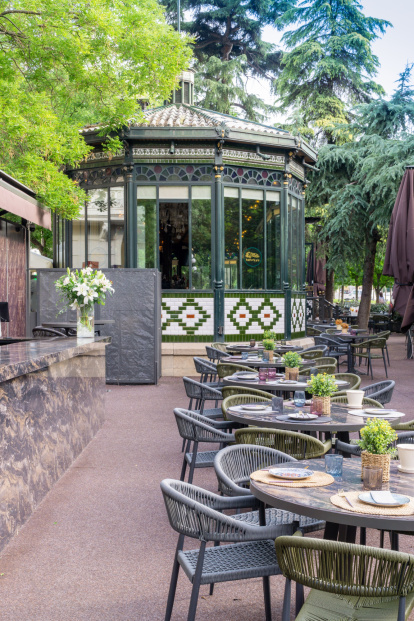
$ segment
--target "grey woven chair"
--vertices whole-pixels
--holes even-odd
[[[263,578],[263,583],[266,621],[271,621],[270,576],[280,574],[276,558],[273,540],[279,535],[292,533],[292,526],[288,524],[273,526],[259,526],[240,519],[236,516],[223,515],[222,511],[228,509],[238,509],[250,506],[250,498],[225,498],[192,485],[169,479],[161,481],[161,489],[171,527],[179,534],[174,560],[165,616],[165,621],[170,621],[173,608],[178,577],[180,566],[192,584],[192,589],[187,621],[195,620],[200,584],[210,584],[210,594],[215,583],[252,578]],[[199,549],[183,551],[185,536],[200,541]],[[207,542],[214,542],[214,547],[206,547]]]
[[[297,621],[319,621],[323,620],[360,621],[376,620],[381,621],[404,621],[408,619],[414,604],[414,556],[404,553],[347,543],[294,536],[288,537],[278,537],[275,543],[277,558],[281,569],[286,579],[282,621],[290,621],[291,581],[296,581]],[[311,590],[303,604],[303,586],[310,587]]]
[[[300,371],[300,375],[305,376],[309,376],[313,374],[315,374],[315,368],[317,372],[316,374],[320,373],[335,374],[336,368],[336,362],[335,364],[331,364],[321,365],[304,368],[303,367]],[[320,360],[324,360],[324,358],[320,358],[322,359],[317,359]]]
[[[217,452],[213,450],[198,452],[199,443],[219,444],[221,449],[226,444],[235,440],[234,435],[221,430],[212,425],[210,420],[202,416],[195,412],[181,408],[175,408],[174,413],[176,420],[179,433],[181,437],[186,443],[181,473],[180,480],[184,481],[187,465],[189,466],[189,474],[188,481],[192,483],[195,468],[200,468],[213,467],[214,458]],[[192,442],[192,451],[190,451]]]
[[[367,397],[371,398],[385,405],[391,401],[392,396],[395,385],[395,381],[391,380],[386,380],[374,383],[363,388],[362,389]]]
[[[206,346],[206,352],[208,357],[210,361],[216,363],[220,361],[222,359],[227,358],[231,356],[231,354],[211,346]]]
[[[254,445],[236,445],[226,447],[218,452],[214,460],[214,467],[217,477],[221,493],[226,496],[249,496],[252,501],[252,508],[258,508],[259,503],[252,494],[249,488],[250,474],[255,471],[270,466],[290,462],[296,462],[296,459],[280,451],[271,448]],[[298,523],[301,530],[306,533],[316,531],[325,527],[325,522],[319,521],[278,509],[268,508],[266,512],[266,524]],[[237,519],[244,519],[242,513]],[[258,522],[258,513],[254,518]]]
[[[220,387],[217,381],[217,365],[208,360],[198,357],[193,357],[196,372],[200,374],[199,382],[214,388]]]
[[[322,332],[322,331],[317,329],[310,326],[309,325],[306,329],[306,335],[310,337],[313,337],[318,336],[323,333]]]
[[[63,338],[67,338],[67,335],[57,329],[48,328],[41,326],[37,326],[32,329],[32,334],[34,338],[51,338],[56,337]]]
[[[313,359],[322,357],[326,355],[328,351],[328,347],[324,346],[316,346],[305,349],[301,352],[300,353],[301,358],[305,360],[313,360]]]
[[[351,455],[360,456],[361,452],[361,449],[358,445],[346,443],[340,440],[336,440],[335,449],[336,452],[345,455]],[[414,431],[409,432],[404,432],[399,434],[397,439],[392,444],[395,449],[398,444],[403,443],[410,444],[414,444]],[[397,459],[397,456],[394,457]]]
[[[221,391],[217,389],[187,377],[183,377],[183,381],[187,397],[189,398],[189,402],[188,409],[197,411],[204,416],[214,418],[219,418],[222,416],[221,407],[218,407],[218,402],[222,400],[223,398]],[[208,409],[205,408],[205,401],[214,401],[216,407]]]
[[[337,360],[338,372],[339,370],[339,366],[341,362],[341,358],[344,357],[347,359],[348,355],[348,343],[338,335],[328,334],[330,335],[322,335],[319,337],[315,337],[315,343],[322,347],[322,343],[329,348],[329,352],[325,355],[335,358]]]

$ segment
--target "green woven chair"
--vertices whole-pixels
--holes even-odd
[[[388,339],[390,336],[391,332],[389,330],[385,330],[387,331],[379,332],[376,334],[376,338],[385,338],[386,340],[385,349],[387,356],[388,366],[390,366],[390,361],[388,348],[387,343]]]
[[[236,444],[247,444],[265,446],[281,451],[299,460],[316,458],[325,455],[332,447],[332,443],[330,439],[323,442],[313,437],[302,433],[291,431],[271,429],[267,429],[255,427],[247,427],[235,431]]]
[[[325,332],[326,334],[335,335],[340,335],[341,333],[341,331],[340,331],[335,328],[328,328]]]
[[[414,605],[414,555],[388,550],[346,543],[296,536],[279,536],[275,542],[276,554],[280,568],[286,579],[282,621],[290,621],[291,580],[296,582],[296,600],[298,609],[303,601],[303,586],[312,588],[296,616],[296,621],[404,621],[408,619]]]
[[[316,367],[328,365],[332,365],[332,364],[336,366],[337,360],[336,362],[336,358],[326,356],[324,357],[319,357],[313,360],[312,365]]]
[[[414,430],[414,419],[412,420],[404,423],[400,423],[393,425],[393,428],[397,431],[410,431]]]
[[[301,358],[305,360],[312,360],[323,357],[324,351],[325,350],[319,349],[309,350],[311,351],[301,352],[300,354]]]
[[[306,330],[306,335],[310,337],[322,335],[322,331],[312,327],[308,326]]]
[[[222,362],[217,365],[217,373],[219,378],[221,379],[227,376],[229,376],[238,371],[244,371],[257,373],[257,370],[243,365],[232,363],[226,363]]]
[[[383,409],[384,407],[382,404],[372,399],[365,397],[364,396],[362,403],[362,405],[367,405],[373,408],[379,408]],[[331,403],[337,403],[346,404],[348,403],[347,396],[345,395],[336,395],[331,398]]]
[[[248,387],[232,386],[225,386],[220,389],[223,397],[223,399],[230,396],[243,394],[255,396],[259,396],[265,399],[269,399],[270,394],[267,392],[253,388]]]
[[[271,403],[271,398],[269,393],[265,393],[267,397],[263,397],[259,395],[253,395],[248,393],[246,394],[238,394],[226,397],[222,403],[222,408],[223,416],[224,420],[228,420],[227,415],[227,411],[230,407],[244,404],[253,403],[260,403],[267,402]]]
[[[336,363],[334,364],[330,364],[312,367],[308,368],[304,368],[300,370],[300,375],[305,376],[310,376],[310,372],[312,368],[317,368],[319,374],[320,373],[335,374],[336,368]]]
[[[226,346],[227,348],[228,343],[220,342],[215,342],[211,344],[211,348],[212,347],[221,351],[226,352],[227,352]]]
[[[386,358],[385,357],[386,338],[375,338],[366,340],[360,343],[354,343],[350,345],[353,351],[353,355],[361,360],[361,358],[366,358],[368,366],[366,370],[368,375],[371,369],[371,379],[373,379],[373,373],[372,360],[377,359],[382,359],[383,361],[387,379],[388,378]],[[374,353],[380,349],[381,353]]]
[[[349,388],[346,390],[357,390],[361,383],[361,379],[358,375],[350,373],[336,373],[335,376],[336,379],[346,381],[350,384]],[[346,396],[346,391],[338,391],[333,394],[334,397],[339,396]]]

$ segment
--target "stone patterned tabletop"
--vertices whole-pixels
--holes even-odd
[[[110,337],[96,337],[92,339],[62,338],[35,339],[0,346],[0,383],[47,367],[55,363],[75,357],[82,354],[87,350],[95,343],[110,343]]]
[[[362,490],[361,471],[361,458],[353,458],[343,460],[343,476],[339,477],[330,485],[323,487],[308,488],[305,495],[303,489],[283,488],[262,483],[251,481],[250,489],[254,496],[269,506],[332,523],[350,526],[382,529],[390,531],[397,531],[414,533],[414,516],[388,516],[357,513],[338,508],[330,502],[330,497],[342,490],[346,492]],[[392,492],[404,495],[413,496],[414,485],[414,475],[398,472],[396,461],[391,463],[391,476],[389,484],[383,484],[383,489],[387,488]],[[324,459],[314,459],[298,462],[298,467],[308,466],[312,470],[325,471]],[[287,466],[292,467],[290,462]]]

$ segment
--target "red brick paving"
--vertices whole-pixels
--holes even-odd
[[[174,406],[186,406],[187,402],[181,381],[176,378],[164,378],[158,387],[150,386],[107,387],[107,418],[104,426],[83,453],[50,492],[20,532],[0,554],[1,620],[14,621],[151,621],[163,619],[167,592],[177,536],[169,527],[158,483],[165,477],[179,477],[182,456],[180,451],[181,445],[172,411]],[[197,621],[262,621],[264,617],[261,580],[251,580],[216,585],[213,597],[208,596],[208,587],[201,587]],[[392,405],[406,412],[408,419],[414,418],[414,360],[405,360],[403,336],[390,338],[391,366],[389,376],[397,382]],[[191,583],[182,575],[179,579],[173,621],[186,620]],[[282,577],[271,578],[273,619],[280,619],[283,584]],[[213,471],[197,470],[194,482],[211,490],[217,489]],[[401,550],[414,552],[413,540],[409,537],[401,537]],[[374,365],[374,382],[385,377],[379,360]],[[378,545],[380,536],[375,530],[368,535],[369,544]]]

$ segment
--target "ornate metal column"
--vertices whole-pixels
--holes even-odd
[[[288,203],[289,174],[285,172],[283,183],[281,201],[281,226],[282,230],[281,241],[281,257],[282,285],[284,294],[285,308],[284,318],[285,330],[285,339],[291,339],[291,286],[289,281],[288,264],[288,253],[292,250],[289,248],[288,237],[289,226]]]
[[[214,289],[214,337],[216,341],[224,341],[224,333],[225,311],[224,306],[225,302],[224,295],[224,209],[223,198],[222,175],[223,166],[214,166],[215,174],[215,262],[214,279],[213,283]]]
[[[137,255],[136,232],[137,225],[136,220],[136,214],[135,195],[133,177],[133,164],[128,164],[124,166],[125,188],[125,197],[126,201],[125,208],[125,229],[126,233],[125,256],[125,267],[129,268],[133,268],[137,267]]]

